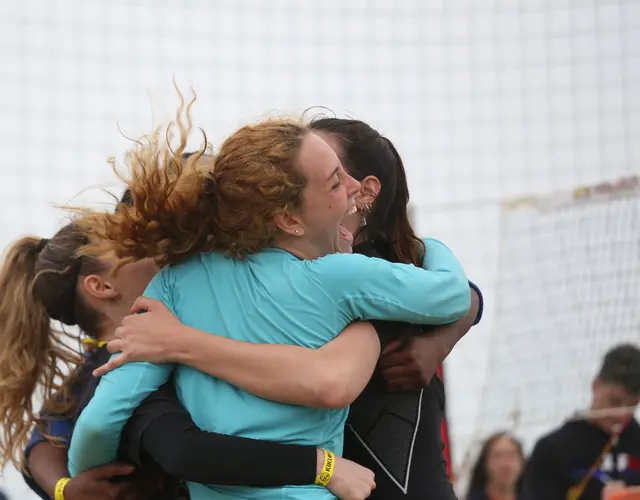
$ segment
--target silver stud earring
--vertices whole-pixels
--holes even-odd
[[[299,230],[297,228],[295,231],[296,236],[297,235],[299,234]]]

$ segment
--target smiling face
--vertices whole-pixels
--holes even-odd
[[[356,213],[356,197],[360,190],[360,183],[346,172],[334,150],[322,139],[314,133],[309,133],[303,140],[297,160],[296,165],[301,174],[306,178],[307,183],[303,196],[303,201],[300,207],[290,213],[290,217],[296,222],[297,226],[292,226],[294,234],[305,240],[308,245],[316,249],[318,255],[325,255],[339,251],[341,239],[353,239],[351,232],[347,231],[342,224],[344,217]]]
[[[502,487],[512,487],[516,484],[523,467],[523,461],[520,449],[516,443],[507,435],[503,435],[495,440],[491,445],[487,453],[485,465],[487,477],[489,482]]]
[[[347,231],[348,237],[341,238],[340,243],[340,249],[342,253],[352,253],[354,241],[352,236],[358,231],[364,222],[363,208],[372,206],[381,189],[381,184],[378,178],[372,175],[366,175],[360,182],[360,190],[356,196],[356,201],[357,211],[351,211],[342,221],[343,226]],[[316,130],[313,132],[320,137],[329,145],[344,164],[346,157],[345,149],[339,136],[335,134],[320,130]]]
[[[624,386],[615,383],[607,382],[597,378],[593,384],[593,399],[592,410],[613,410],[610,416],[595,420],[595,423],[607,432],[619,432],[624,429],[633,417],[634,410],[638,405],[640,401],[640,396],[633,394],[626,390]],[[629,408],[629,412],[624,412],[616,413],[615,410],[623,410]]]

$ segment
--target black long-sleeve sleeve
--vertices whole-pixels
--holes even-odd
[[[124,429],[120,445],[120,452],[130,460],[140,465],[144,464],[149,458],[173,478],[208,484],[266,487],[313,484],[316,473],[316,448],[312,446],[290,445],[207,432],[199,429],[178,399],[171,381],[145,399],[135,412]]]

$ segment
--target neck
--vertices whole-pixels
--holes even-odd
[[[120,322],[116,322],[109,319],[110,318],[105,318],[100,326],[100,328],[96,340],[101,341],[109,341],[115,338],[114,334],[116,328],[120,326]]]
[[[485,492],[490,500],[516,500],[516,495],[515,486],[495,483],[490,483],[486,484]]]
[[[109,341],[115,339],[115,331],[121,324],[124,317],[131,314],[129,308],[124,308],[119,304],[114,304],[102,311],[100,325],[98,332],[97,339],[99,341]]]
[[[302,240],[301,238],[296,238],[295,240],[289,239],[283,239],[280,241],[276,242],[275,247],[286,251],[302,260],[313,260],[327,255],[327,252],[322,252],[317,246],[310,242]]]

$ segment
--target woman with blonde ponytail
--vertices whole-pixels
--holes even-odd
[[[23,237],[7,249],[0,276],[0,406],[2,436],[0,443],[0,467],[10,463],[23,471],[32,482],[29,466],[30,454],[44,440],[55,445],[45,457],[48,463],[65,452],[71,430],[71,423],[60,416],[72,416],[77,412],[82,390],[87,381],[83,368],[87,359],[80,343],[80,337],[71,327],[77,327],[85,337],[95,343],[107,339],[129,308],[131,303],[157,271],[154,261],[144,260],[128,267],[127,272],[109,277],[112,265],[109,261],[79,255],[79,249],[88,242],[86,236],[74,222],[62,227],[52,238]],[[95,484],[105,495],[135,493],[136,484],[126,482],[112,486],[108,481],[114,477],[129,474],[133,468],[109,465],[82,475],[73,481],[65,480],[66,464],[59,465],[56,471],[54,463],[52,473],[63,481],[69,500],[86,498],[87,485]],[[53,498],[57,480],[47,488],[36,491],[43,498]],[[35,395],[44,401],[41,411],[36,415],[33,405]],[[34,421],[37,427],[33,432],[42,438],[27,444]]]
[[[66,376],[77,368],[82,359],[77,336],[63,328],[53,328],[52,319],[68,326],[78,325],[89,335],[94,334],[97,325],[95,312],[89,308],[81,297],[76,297],[76,283],[80,278],[102,270],[103,266],[98,260],[90,258],[77,259],[74,254],[86,240],[72,225],[67,225],[50,240],[31,237],[21,238],[8,249],[0,275],[0,406],[2,437],[0,444],[0,465],[4,467],[9,461],[19,467],[34,415],[32,397],[39,388],[47,411],[67,411],[73,400],[69,396],[74,379]]]
[[[2,440],[4,465],[10,461],[22,468],[25,481],[37,495],[44,499],[86,500],[131,499],[175,500],[184,497],[179,479],[232,485],[271,486],[312,483],[323,464],[323,453],[314,446],[289,445],[201,431],[181,405],[171,382],[145,400],[127,426],[121,440],[119,458],[141,469],[133,475],[132,465],[109,464],[83,472],[70,480],[67,465],[67,451],[75,420],[90,400],[99,382],[91,373],[109,359],[106,343],[158,269],[150,258],[116,268],[113,258],[98,259],[79,255],[78,249],[88,241],[75,222],[64,227],[51,239],[25,238],[13,244],[7,252],[2,272],[0,310],[2,321],[3,363],[0,369],[4,435]],[[276,365],[289,373],[304,365],[308,379],[306,392],[316,388],[328,365],[338,368],[345,361],[335,360],[334,352],[359,333],[356,326],[325,349],[311,350],[286,346],[260,346],[219,338],[221,351],[227,353],[228,363],[220,369],[219,377],[235,379],[253,371],[246,388],[260,393],[260,382],[272,374]],[[372,482],[372,473],[361,466],[337,457],[333,479],[326,487],[340,498],[358,500],[366,496],[360,492]],[[287,376],[270,384],[273,397],[285,398],[298,385]],[[45,403],[39,415],[35,416],[32,407],[33,394],[43,386]],[[70,332],[68,326],[79,326],[88,351],[82,353],[78,335]],[[131,194],[127,190],[121,200],[120,209],[131,203]],[[25,444],[34,418],[37,424],[25,449]]]

